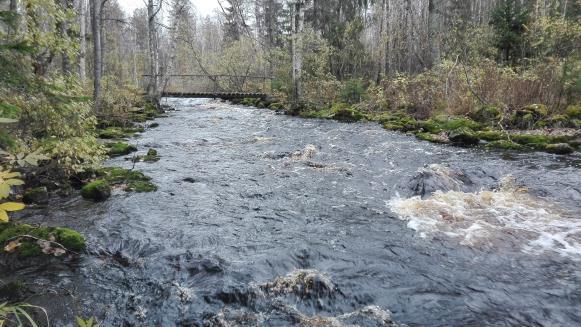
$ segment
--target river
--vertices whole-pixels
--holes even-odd
[[[96,316],[103,326],[332,326],[337,325],[390,326],[389,310],[394,321],[411,326],[565,326],[581,325],[581,155],[558,156],[542,153],[510,153],[436,145],[403,134],[387,131],[373,123],[343,123],[327,120],[310,120],[280,115],[275,112],[196,99],[164,99],[177,110],[156,121],[161,125],[133,140],[142,152],[155,147],[162,159],[155,163],[137,163],[136,168],[151,176],[160,189],[153,193],[116,193],[105,203],[92,203],[77,197],[47,209],[29,210],[24,221],[72,226],[87,235],[88,252],[80,261],[21,270],[15,274],[45,291],[29,300],[47,308],[54,326],[70,325],[75,316]],[[129,167],[133,164],[119,157],[106,164]]]

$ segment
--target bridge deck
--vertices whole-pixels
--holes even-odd
[[[257,93],[235,92],[181,92],[162,92],[162,97],[188,98],[215,98],[227,100],[235,99],[248,98],[259,98],[264,99],[268,97],[268,94],[262,93]]]

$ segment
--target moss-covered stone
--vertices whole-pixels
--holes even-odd
[[[84,185],[81,191],[81,195],[86,199],[89,199],[95,201],[104,201],[111,196],[111,187],[109,183],[105,180],[96,180]]]
[[[48,240],[53,238],[55,242],[59,243],[69,250],[79,252],[85,248],[85,240],[83,236],[77,232],[68,228],[54,227],[36,227],[25,224],[0,223],[0,244],[4,245],[9,240],[22,235],[29,235],[41,239]],[[16,248],[12,253],[25,257],[35,256],[44,254],[36,240],[24,237],[20,239],[21,245]],[[0,253],[5,253],[4,246],[0,247]]]
[[[478,130],[482,129],[482,125],[479,123],[471,119],[463,117],[455,118],[450,119],[446,117],[436,117],[438,118],[428,119],[429,120],[419,122],[417,125],[425,131],[432,133],[439,133],[443,131],[451,131],[456,130],[462,128],[468,128],[472,130]]]
[[[506,140],[497,140],[492,142],[491,142],[486,145],[487,148],[493,148],[509,150],[522,150],[527,148],[524,146],[514,142]]]
[[[532,104],[520,109],[523,111],[529,113],[534,116],[535,119],[539,119],[548,116],[549,111],[547,107],[548,106],[546,106],[542,104]]]
[[[440,134],[435,134],[419,132],[415,134],[417,138],[427,141],[436,143],[440,143],[445,144],[449,143],[449,139],[444,135]]]
[[[130,127],[126,128],[116,127],[109,127],[98,131],[98,137],[104,139],[119,139],[131,137],[137,133],[141,133],[145,130],[141,127]]]
[[[465,146],[470,146],[477,145],[480,140],[476,135],[473,130],[467,127],[460,127],[449,132],[448,137],[451,143],[458,145]]]
[[[505,132],[494,130],[488,130],[484,131],[480,131],[475,133],[475,134],[479,139],[487,141],[496,141],[500,140],[507,139],[507,136]]]
[[[481,107],[475,111],[470,113],[470,117],[474,120],[481,123],[485,123],[492,124],[500,120],[502,112],[497,106],[491,105],[487,105]]]
[[[127,191],[133,191],[139,193],[149,192],[153,192],[157,190],[157,186],[154,184],[150,182],[146,181],[135,181],[130,183],[129,182]]]
[[[156,162],[160,160],[160,156],[159,158],[158,153],[155,149],[149,149],[146,155],[144,156],[136,156],[132,159],[134,163],[135,162]]]
[[[149,182],[151,178],[138,171],[125,169],[118,167],[106,167],[96,171],[96,175],[100,178],[106,181],[112,185],[119,185],[123,184],[126,185],[125,191],[134,191],[139,190],[139,192],[148,192],[155,191],[156,189],[155,185]],[[155,187],[151,187],[152,184]]]
[[[512,134],[511,137],[512,140],[517,143],[526,145],[537,144],[565,143],[571,139],[571,136],[564,135],[560,136],[555,136],[536,134]]]
[[[331,109],[332,114],[332,118],[341,121],[349,122],[353,122],[361,120],[365,118],[365,115],[353,108],[348,105],[343,103],[333,105]]]
[[[48,204],[49,200],[49,196],[48,192],[47,187],[43,186],[39,187],[28,189],[24,192],[23,197],[23,202],[26,204],[39,204],[44,205]]]
[[[575,150],[573,147],[566,143],[558,143],[556,144],[549,144],[544,147],[544,150],[547,152],[560,155],[564,155],[573,153]]]
[[[114,143],[107,143],[106,146],[109,149],[108,154],[113,157],[127,155],[138,150],[137,149],[136,147],[130,144],[123,142],[116,142]]]
[[[414,118],[402,113],[397,113],[393,114],[386,114],[370,118],[373,120],[379,121],[385,129],[399,131],[403,132],[414,131],[418,129],[418,122]]]

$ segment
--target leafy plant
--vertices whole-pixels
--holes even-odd
[[[39,161],[51,159],[49,157],[40,152],[43,150],[40,148],[30,153],[21,152],[16,154],[12,154],[5,151],[0,151],[0,155],[3,155],[8,163],[13,166],[17,165],[21,167],[24,167],[28,165],[33,166],[38,166]]]
[[[84,319],[79,317],[76,317],[76,320],[78,327],[100,327],[96,319],[92,318],[90,318],[87,320]]]
[[[20,177],[20,173],[16,172],[12,172],[9,170],[0,170],[0,199],[4,199],[8,197],[10,193],[12,186],[21,185],[25,183],[16,177]],[[6,202],[4,203],[0,203],[0,222],[5,222],[9,221],[8,212],[18,211],[24,209],[24,205],[20,203],[12,202]]]
[[[18,326],[24,326],[25,321],[29,325],[33,327],[37,327],[38,325],[27,310],[32,309],[37,309],[43,312],[43,313],[46,318],[47,326],[50,326],[48,315],[45,309],[41,307],[28,304],[17,304],[11,305],[7,303],[0,303],[0,327],[3,327],[6,323],[15,324]]]

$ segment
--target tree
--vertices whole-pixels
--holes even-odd
[[[503,62],[508,63],[510,62],[512,52],[521,47],[525,41],[525,33],[527,29],[526,25],[528,24],[530,18],[527,10],[517,5],[515,0],[506,0],[505,2],[492,10],[491,15],[490,23],[493,27],[495,31],[495,46],[501,51]]]
[[[154,0],[148,0],[147,4],[148,26],[148,40],[150,71],[150,78],[148,86],[148,94],[151,99],[156,99],[158,95],[159,79],[160,70],[159,69],[159,44],[157,22],[157,15],[160,11],[162,7],[162,3],[160,0],[158,4],[154,4]]]
[[[101,29],[100,25],[101,21],[100,16],[101,0],[90,0],[91,8],[90,7],[91,13],[92,37],[93,43],[93,95],[95,106],[95,110],[97,113],[100,109],[101,91],[101,83],[102,73],[101,69],[102,63],[101,40],[100,33]]]

